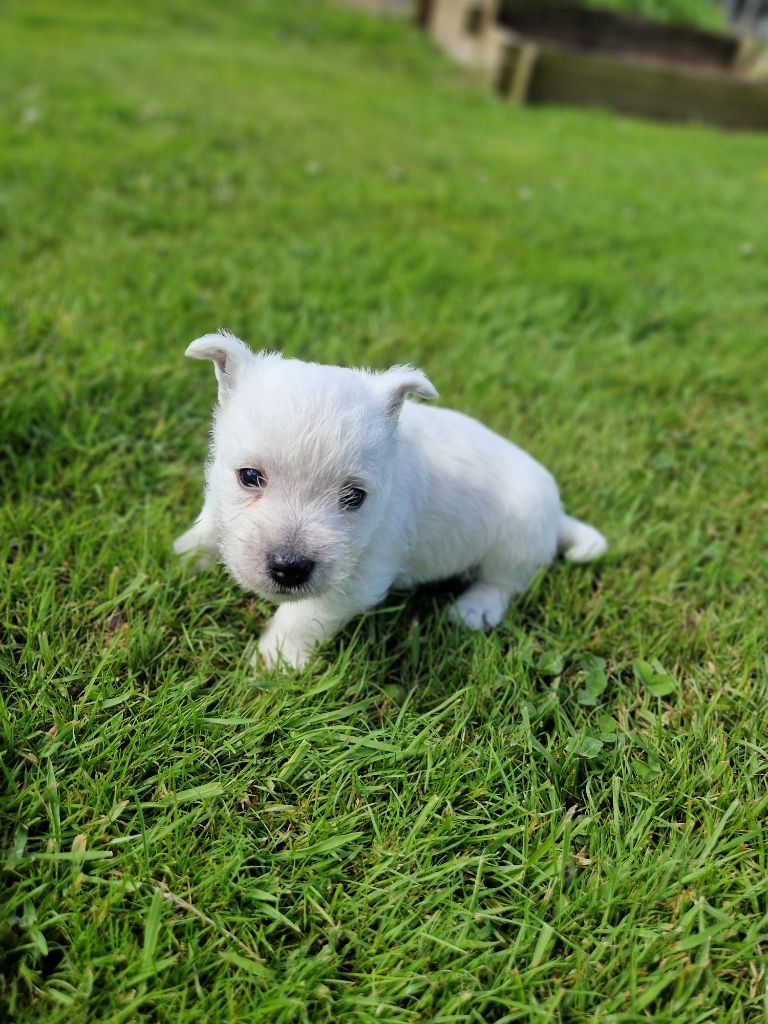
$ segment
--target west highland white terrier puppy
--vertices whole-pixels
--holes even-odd
[[[465,575],[471,582],[452,607],[452,616],[476,631],[498,625],[512,596],[523,592],[539,568],[551,564],[559,549],[574,563],[593,560],[607,548],[599,531],[565,514],[553,476],[527,453],[473,419],[458,412],[407,401],[407,396],[436,399],[436,390],[422,371],[405,365],[378,372],[307,363],[268,352],[254,353],[241,341],[224,331],[194,340],[185,351],[189,358],[212,360],[219,385],[202,510],[194,526],[174,542],[175,552],[207,562],[218,556],[238,583],[279,606],[258,642],[258,652],[269,666],[284,660],[289,666],[303,667],[317,644],[330,638],[353,617],[379,603],[390,589]]]

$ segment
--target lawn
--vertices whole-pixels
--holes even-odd
[[[621,119],[601,112],[511,108],[463,77],[406,24],[300,1],[177,0],[98,3],[9,0],[0,37],[0,335],[2,764],[0,930],[0,1018],[23,1022],[532,1022],[764,1022],[768,1013],[768,738],[766,734],[766,471],[768,388],[768,149],[765,138]],[[198,512],[214,382],[210,366],[182,359],[187,342],[222,324],[252,343],[306,358],[380,367],[407,360],[425,368],[446,403],[478,416],[531,451],[555,472],[570,511],[603,529],[612,548],[595,566],[559,565],[540,579],[490,635],[469,635],[447,621],[445,593],[397,594],[326,647],[301,677],[251,669],[243,652],[270,612],[215,568],[196,574],[176,564],[170,544]]]

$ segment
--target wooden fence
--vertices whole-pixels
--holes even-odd
[[[706,122],[737,130],[768,130],[768,82],[749,78],[746,65],[750,51],[743,38],[731,33],[717,33],[582,7],[563,0],[416,0],[416,19],[443,49],[459,61],[483,74],[502,94],[519,103],[550,103],[599,106],[630,114],[661,119]]]
[[[714,75],[664,64],[626,60],[518,40],[507,44],[497,80],[498,91],[519,103],[599,106],[624,113],[659,119],[710,123],[741,130],[768,130],[768,84],[755,82],[733,76]]]

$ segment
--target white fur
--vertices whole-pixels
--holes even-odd
[[[597,558],[607,547],[597,530],[564,514],[553,476],[528,454],[465,414],[406,401],[407,394],[436,398],[435,390],[421,371],[403,365],[378,373],[303,362],[267,352],[254,354],[241,341],[223,332],[198,339],[186,350],[189,357],[213,360],[219,385],[203,508],[195,524],[174,543],[176,552],[205,564],[218,555],[237,582],[279,605],[257,646],[269,666],[283,659],[292,666],[303,667],[317,643],[332,637],[348,620],[381,601],[390,589],[466,574],[473,581],[452,607],[452,616],[474,630],[498,625],[512,596],[523,592],[538,569],[551,563],[560,547],[573,562]],[[267,572],[267,556],[278,550],[313,559],[316,567],[308,582],[292,593],[282,592]],[[342,509],[338,495],[348,483],[366,490],[367,496],[360,509]],[[262,490],[244,488],[237,475],[241,468],[258,469],[267,479]]]

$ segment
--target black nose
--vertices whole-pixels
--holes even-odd
[[[284,552],[272,552],[267,559],[267,564],[269,573],[274,582],[284,587],[298,587],[308,581],[315,567],[315,562],[311,558]]]

